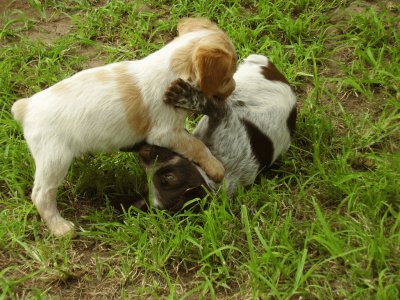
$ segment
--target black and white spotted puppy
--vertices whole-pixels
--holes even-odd
[[[210,150],[223,164],[225,168],[225,182],[228,195],[232,195],[238,185],[245,186],[253,183],[257,175],[262,169],[267,168],[284,152],[288,149],[295,126],[296,118],[296,96],[285,78],[270,61],[267,57],[260,55],[249,55],[240,66],[234,76],[236,83],[236,88],[232,95],[225,101],[220,101],[215,98],[210,100],[203,94],[181,79],[174,82],[167,91],[165,95],[165,102],[179,109],[184,109],[205,115],[194,130],[193,135],[202,140]],[[196,197],[204,196],[204,187],[214,192],[221,188],[221,183],[217,183],[211,180],[200,167],[167,149],[155,146],[145,145],[139,152],[142,163],[145,167],[147,172],[152,178],[152,203],[154,207],[176,211],[182,207],[185,202]]]

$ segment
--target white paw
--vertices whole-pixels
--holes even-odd
[[[75,235],[74,224],[71,222],[66,220],[60,216],[51,219],[47,224],[50,231],[54,236],[59,237],[71,236],[71,237]]]

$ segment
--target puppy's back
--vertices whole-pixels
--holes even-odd
[[[272,144],[272,152],[271,163],[276,160],[278,156],[288,149],[294,129],[296,116],[296,97],[286,78],[282,74],[269,59],[264,56],[258,55],[250,55],[240,67],[235,78],[237,85],[237,93],[234,98],[242,104],[235,106],[236,112],[244,122],[249,137],[252,144],[264,145],[269,142]],[[265,142],[260,142],[261,134],[266,135]],[[253,150],[253,152],[257,152],[257,149]]]
[[[226,176],[228,193],[232,193],[237,185],[248,185],[253,183],[260,170],[271,165],[279,156],[287,150],[290,144],[296,116],[296,98],[291,88],[285,78],[265,56],[257,55],[250,55],[240,66],[234,77],[236,84],[236,91],[227,99],[232,112],[221,120],[215,122],[206,116],[202,118],[194,133],[207,143],[212,153],[222,161],[226,169]],[[218,125],[213,127],[213,123]]]

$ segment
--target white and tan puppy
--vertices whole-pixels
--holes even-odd
[[[12,107],[13,117],[22,124],[25,138],[34,159],[36,167],[32,196],[32,200],[42,218],[55,236],[62,236],[73,230],[73,224],[62,217],[57,209],[56,200],[57,189],[61,184],[74,157],[88,152],[111,151],[129,147],[144,141],[148,143],[168,148],[199,164],[210,177],[218,181],[223,180],[224,168],[201,141],[190,135],[184,129],[184,122],[188,112],[176,110],[162,101],[166,89],[176,78],[183,78],[191,82],[207,95],[211,96],[215,95],[224,100],[234,89],[235,85],[233,78],[236,68],[237,57],[233,46],[224,32],[209,20],[201,18],[188,18],[181,21],[178,25],[179,36],[160,50],[140,60],[120,62],[82,71],[28,98],[19,100]]]

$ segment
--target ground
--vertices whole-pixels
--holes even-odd
[[[400,128],[399,124],[400,94],[399,5],[394,1],[322,1],[306,0],[284,1],[101,1],[7,0],[0,3],[0,215],[0,298],[13,299],[43,298],[68,299],[129,298],[160,299],[228,299],[398,299],[400,295],[400,187]],[[139,212],[132,208],[121,210],[117,204],[137,198],[148,185],[134,153],[97,154],[80,158],[75,161],[58,195],[58,205],[63,215],[79,227],[75,238],[57,239],[50,235],[30,201],[34,167],[20,127],[10,116],[11,104],[19,98],[27,97],[83,69],[117,61],[141,58],[161,47],[175,36],[177,20],[186,16],[206,16],[219,24],[230,36],[241,60],[251,53],[267,54],[291,83],[298,97],[298,119],[296,136],[289,151],[251,187],[240,190],[232,202],[222,192],[201,201],[210,203],[201,211],[169,215],[161,211]],[[192,127],[195,121],[189,120],[187,126]]]

